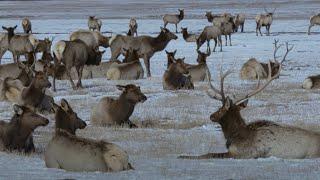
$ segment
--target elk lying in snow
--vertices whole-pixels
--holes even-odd
[[[206,26],[202,32],[197,40],[197,50],[199,50],[202,45],[207,41],[207,52],[209,48],[210,50],[210,40],[214,38],[215,44],[213,51],[215,52],[215,49],[218,41],[219,41],[220,47],[220,51],[222,51],[222,44],[221,37],[222,31],[221,33],[220,27],[212,26]]]
[[[139,49],[138,54],[139,54],[139,58],[143,58],[144,59],[144,63],[146,67],[147,72],[147,76],[150,77],[151,76],[150,67],[150,60],[152,56],[153,56],[155,52],[162,51],[172,39],[177,39],[177,36],[171,32],[167,29],[161,27],[161,31],[159,35],[156,37],[145,36],[133,37],[120,35],[114,36],[116,37],[111,38],[110,43],[111,52],[112,56],[111,57],[111,61],[113,61],[117,60],[118,56],[120,55],[123,48],[128,49],[132,48],[135,49]]]
[[[104,126],[119,125],[128,124],[130,128],[137,126],[129,120],[134,110],[134,108],[137,103],[146,101],[147,97],[141,92],[140,87],[130,84],[125,86],[117,85],[117,88],[123,93],[116,99],[109,97],[105,97],[101,99],[97,105],[93,107],[91,114],[91,122],[93,125]]]
[[[73,41],[60,41],[55,44],[54,53],[54,61],[55,67],[57,67],[62,63],[64,64],[66,68],[66,72],[73,89],[75,90],[77,88],[82,88],[81,77],[82,79],[82,74],[84,66],[88,59],[88,47],[83,41],[79,40],[75,40]],[[77,85],[76,87],[74,83],[71,76],[71,68],[75,66],[78,76],[78,80]],[[55,76],[54,74],[53,81],[53,88],[54,92],[56,90],[55,85]]]
[[[70,37],[70,41],[73,41],[77,39],[81,40],[86,43],[86,44],[89,48],[94,49],[99,46],[101,46],[105,48],[107,48],[109,47],[109,43],[110,37],[104,36],[101,32],[84,30],[79,30],[72,33],[71,33]]]
[[[211,54],[210,48],[209,51],[206,53],[200,52],[202,51],[197,50],[198,55],[197,60],[198,64],[196,65],[188,65],[187,68],[191,77],[192,82],[199,81],[205,81],[208,76],[210,76],[210,72],[208,67],[206,63],[207,57],[209,57]]]
[[[232,46],[231,39],[231,35],[234,31],[235,27],[234,23],[226,22],[222,22],[220,27],[221,33],[221,34],[225,36],[225,41],[226,41],[225,43],[226,47],[228,43],[227,42],[227,38],[229,35],[229,45]]]
[[[169,90],[188,89],[194,89],[194,86],[190,76],[186,65],[184,62],[184,58],[182,59],[171,59],[172,62],[169,67],[165,72],[162,79],[163,89],[165,90]]]
[[[28,142],[29,139],[32,139],[32,134],[35,129],[40,126],[46,126],[49,122],[49,120],[35,113],[31,110],[24,106],[14,105],[13,108],[15,113],[9,122],[0,121],[0,150],[3,151],[10,150],[8,151],[14,150],[23,151],[27,153],[35,151],[33,142]]]
[[[20,55],[24,55],[32,53],[33,55],[35,52],[35,50],[38,43],[38,41],[34,36],[30,34],[26,35],[16,35],[14,32],[14,31],[17,27],[18,26],[12,27],[6,27],[2,26],[2,28],[8,32],[7,37],[8,42],[6,43],[4,43],[8,45],[9,52],[10,51],[13,55],[14,62],[18,62],[19,60]],[[3,41],[4,40],[7,38],[3,37]],[[32,57],[36,57],[35,55]],[[4,50],[3,54],[5,52]]]
[[[181,32],[185,41],[188,42],[196,42],[199,36],[200,35],[193,34],[189,34],[187,28],[182,28],[181,26]]]
[[[175,59],[175,57],[174,57],[177,51],[178,50],[176,50],[172,52],[168,52],[166,49],[165,51],[167,55],[167,61],[168,61],[167,65],[167,69],[168,69]]]
[[[17,79],[20,80],[23,86],[27,86],[30,84],[33,77],[33,73],[30,67],[26,65],[23,63],[19,62],[18,64],[14,63],[10,63],[1,65],[0,68],[0,79],[4,80],[5,79],[9,77],[13,79]]]
[[[320,13],[316,15],[310,17],[310,24],[308,28],[308,35],[310,35],[310,31],[311,27],[313,27],[315,25],[320,25]]]
[[[134,49],[130,48],[129,50],[124,49],[126,56],[124,62],[126,63],[120,63],[114,62],[110,67],[107,72],[107,79],[110,80],[131,80],[142,79],[144,75],[144,71],[142,66],[139,60],[138,52],[139,50]],[[127,59],[130,57],[130,60]]]
[[[259,78],[264,79],[268,77],[268,64],[259,62],[254,58],[251,58],[243,65],[241,69],[240,74],[241,79],[247,79],[252,80],[257,79]],[[271,71],[272,75],[276,74],[277,73],[280,66],[281,65],[284,63],[288,54],[293,48],[293,46],[289,47],[288,43],[286,43],[286,52],[283,58],[280,62],[278,61],[277,60],[276,54],[278,50],[281,46],[276,44],[279,42],[276,39],[274,45],[275,46],[274,53],[274,62],[270,61],[271,67]]]
[[[135,33],[137,37],[138,35],[137,31],[138,25],[135,18],[131,18],[129,24],[129,28],[128,35],[130,36],[134,36]]]
[[[239,32],[238,31],[239,26],[241,28],[241,32],[244,32],[245,14],[239,13],[241,14],[238,14],[236,15],[234,21],[235,27],[234,31],[235,29],[235,32]]]
[[[273,20],[273,16],[276,9],[276,8],[272,11],[274,12],[268,12],[264,7],[264,9],[266,13],[267,14],[260,14],[255,17],[256,25],[256,34],[258,37],[258,29],[259,31],[261,36],[262,36],[261,29],[262,26],[265,26],[267,31],[267,34],[269,37],[270,33],[270,28]]]
[[[223,22],[229,22],[233,21],[233,18],[231,14],[229,13],[225,13],[221,15],[217,15],[211,14],[213,13],[209,11],[208,13],[207,11],[205,16],[207,17],[208,22],[210,22],[214,24],[212,25],[219,26],[221,26],[219,25]]]
[[[302,88],[303,87],[305,89],[319,89],[320,87],[320,75],[316,75],[314,76],[310,76],[306,78],[303,82]]]
[[[178,33],[177,29],[177,25],[180,21],[184,19],[184,9],[178,9],[179,13],[180,14],[165,14],[163,18],[164,24],[164,28],[166,28],[167,24],[175,24],[176,32],[177,33]]]
[[[320,134],[302,129],[297,127],[293,127],[277,124],[271,121],[261,120],[246,124],[245,120],[241,117],[240,111],[246,107],[249,98],[257,94],[267,87],[273,80],[279,77],[281,69],[281,64],[277,73],[273,76],[271,76],[271,65],[269,62],[268,69],[268,80],[262,85],[258,82],[257,88],[253,91],[244,96],[237,99],[233,100],[228,96],[226,96],[223,88],[224,80],[230,72],[229,71],[221,76],[221,88],[219,90],[212,85],[210,80],[210,86],[214,94],[209,94],[212,98],[222,102],[222,107],[210,116],[210,120],[220,124],[226,141],[227,152],[223,153],[210,153],[199,156],[180,156],[180,158],[193,159],[224,158],[235,158],[239,159],[248,158],[266,158],[271,156],[281,158],[292,158],[296,159],[301,158],[313,158],[320,157]]]
[[[102,24],[102,21],[94,16],[89,16],[88,21],[88,26],[89,30],[93,30],[92,31],[96,30],[100,32]]]
[[[28,18],[24,18],[22,21],[22,26],[25,34],[26,33],[29,34],[27,33],[32,33],[32,27],[31,22]]]

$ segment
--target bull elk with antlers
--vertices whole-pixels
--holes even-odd
[[[258,29],[259,31],[261,36],[262,36],[261,29],[262,26],[265,26],[267,31],[267,34],[269,37],[270,33],[270,28],[273,20],[273,16],[276,10],[276,8],[271,12],[267,11],[267,10],[265,7],[264,9],[266,13],[264,14],[260,14],[255,17],[256,23],[256,36],[258,36]]]
[[[264,63],[258,62],[255,58],[251,58],[243,65],[241,69],[240,74],[241,79],[247,79],[252,80],[260,78],[262,79],[266,79],[268,76],[268,63]],[[273,75],[277,73],[280,67],[285,61],[288,54],[293,48],[293,46],[289,47],[289,45],[290,44],[286,43],[286,52],[281,61],[278,61],[276,55],[277,52],[281,46],[282,45],[278,45],[278,41],[280,40],[275,40],[274,45],[275,46],[274,53],[274,62],[270,61],[271,67],[271,75]]]

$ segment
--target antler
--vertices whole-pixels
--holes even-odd
[[[294,45],[291,45],[290,48],[288,42],[286,42],[286,52],[281,62],[280,61],[281,64],[285,61],[287,56],[289,52],[293,49]]]
[[[264,6],[264,11],[267,13],[269,13],[265,7]]]
[[[277,8],[274,8],[273,12],[272,13],[274,14]]]
[[[278,62],[277,59],[276,54],[279,49],[282,45],[278,45],[279,40],[277,39],[275,39],[274,42],[274,55],[273,53],[274,57],[274,61],[277,62]]]

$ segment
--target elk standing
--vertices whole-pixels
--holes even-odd
[[[213,51],[215,52],[215,49],[218,41],[219,41],[220,47],[220,51],[222,51],[222,46],[221,35],[222,33],[219,27],[213,26],[206,26],[202,32],[197,40],[197,50],[199,50],[202,44],[203,45],[207,40],[207,52],[210,48],[210,40],[214,38],[215,44]]]
[[[96,30],[100,32],[102,24],[102,21],[94,16],[89,16],[88,21],[88,26],[89,30],[93,30],[92,31]]]
[[[31,22],[28,18],[24,18],[22,21],[22,26],[25,34],[26,33],[27,34],[32,33],[32,27]]]
[[[129,30],[128,35],[133,36],[134,36],[135,33],[137,37],[138,35],[137,31],[138,25],[135,18],[131,18],[129,24]]]
[[[239,26],[241,28],[241,32],[244,32],[245,15],[246,14],[239,13],[241,14],[237,14],[234,21],[235,27],[235,32],[239,32],[238,31]]]
[[[164,28],[166,28],[167,24],[175,24],[176,32],[177,33],[178,33],[177,29],[177,25],[180,21],[184,19],[184,9],[178,9],[179,13],[180,14],[168,14],[164,15],[163,19],[164,23]]]
[[[185,41],[188,42],[196,42],[199,36],[200,35],[193,34],[189,34],[187,28],[182,28],[181,26],[181,32]]]
[[[315,25],[320,25],[320,13],[316,15],[310,17],[310,24],[308,28],[308,35],[310,35],[310,31],[311,27],[313,27]]]
[[[258,36],[258,29],[259,31],[261,36],[262,36],[261,29],[262,26],[265,26],[267,31],[267,34],[269,37],[270,33],[270,28],[273,20],[273,16],[276,10],[276,7],[272,12],[268,12],[265,7],[264,9],[266,13],[267,14],[260,14],[255,17],[256,25],[256,36]]]
[[[70,36],[70,41],[73,41],[77,39],[81,40],[86,43],[86,44],[89,48],[94,49],[98,47],[99,46],[103,46],[101,47],[107,48],[109,47],[109,43],[110,37],[104,36],[101,32],[95,31],[81,30],[77,30],[79,31],[72,32]]]
[[[147,97],[141,92],[140,87],[132,84],[129,84],[125,86],[118,85],[116,86],[118,90],[122,91],[122,94],[116,99],[109,97],[105,97],[101,99],[97,105],[93,107],[91,114],[91,123],[95,125],[101,126],[105,126],[118,125],[128,124],[130,128],[138,126],[133,123],[129,119],[133,112],[134,108],[137,103],[146,101]]]
[[[232,46],[231,39],[231,34],[234,32],[235,26],[233,22],[232,23],[230,22],[222,22],[220,27],[221,33],[221,34],[225,36],[225,42],[226,40],[225,44],[227,46],[228,42],[227,44],[228,35],[229,37],[229,45]]]

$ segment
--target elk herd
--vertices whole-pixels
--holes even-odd
[[[212,98],[221,102],[221,107],[210,116],[210,120],[220,124],[226,140],[226,147],[228,151],[224,153],[211,153],[199,156],[178,156],[185,159],[234,158],[261,158],[273,156],[283,158],[309,158],[320,157],[320,134],[294,127],[285,126],[269,121],[259,121],[246,123],[239,111],[247,107],[248,99],[264,90],[271,82],[279,78],[282,68],[287,56],[294,46],[287,43],[281,44],[275,39],[273,59],[266,63],[260,62],[255,58],[250,58],[242,67],[240,71],[240,78],[248,80],[259,80],[255,90],[239,98],[226,95],[224,88],[224,82],[231,71],[220,72],[220,88],[216,88],[212,83],[207,61],[211,54],[210,40],[215,40],[214,51],[218,45],[221,52],[223,44],[221,36],[225,36],[225,45],[232,46],[231,35],[239,30],[244,33],[244,26],[246,19],[246,15],[242,13],[234,15],[229,13],[217,14],[206,12],[205,16],[211,25],[204,27],[201,33],[189,33],[187,27],[181,27],[182,38],[188,43],[195,43],[197,56],[195,65],[186,63],[184,57],[176,57],[177,50],[170,52],[165,49],[169,42],[177,40],[178,36],[166,27],[173,23],[178,34],[178,25],[185,17],[184,9],[179,9],[179,14],[164,14],[163,19],[164,27],[160,27],[157,36],[138,35],[138,24],[136,18],[131,18],[128,27],[128,33],[106,36],[101,32],[102,21],[93,15],[88,18],[88,30],[81,29],[71,33],[69,39],[57,41],[51,50],[53,38],[37,39],[33,34],[31,22],[27,17],[22,20],[23,33],[15,33],[17,26],[11,27],[2,26],[4,32],[0,34],[0,60],[6,51],[11,51],[14,62],[0,65],[0,100],[13,103],[13,116],[9,122],[0,121],[0,150],[5,151],[34,152],[36,147],[33,141],[33,132],[37,127],[48,125],[49,121],[44,115],[54,114],[55,124],[55,133],[47,145],[44,157],[45,163],[48,168],[58,168],[73,171],[101,171],[110,172],[134,169],[130,162],[127,152],[117,145],[112,143],[79,137],[76,133],[77,129],[83,129],[87,126],[86,122],[79,118],[66,99],[61,99],[58,104],[48,92],[52,85],[53,91],[57,91],[56,80],[69,80],[73,90],[84,88],[81,79],[104,78],[111,80],[134,80],[143,78],[146,70],[146,77],[151,78],[150,61],[155,53],[165,50],[167,57],[167,67],[162,78],[163,90],[187,90],[194,89],[194,83],[201,81],[208,81],[208,86],[207,94]],[[116,85],[121,94],[118,98],[104,97],[91,109],[90,121],[92,126],[120,126],[125,125],[131,128],[139,127],[130,120],[136,104],[145,102],[148,98],[136,84]],[[261,35],[261,27],[265,27],[269,36],[275,10],[271,12],[265,9],[266,13],[255,16],[256,28],[256,36]],[[303,83],[303,89],[320,88],[320,75],[308,77]],[[102,55],[105,53],[98,48],[110,48],[111,54],[110,61],[102,62]],[[311,17],[308,32],[315,25],[320,25],[320,14]],[[283,56],[282,60],[278,60],[277,52],[284,44],[286,52]],[[199,48],[206,42],[206,51],[202,52]],[[140,62],[140,58],[144,61],[145,71]],[[41,59],[37,59],[38,52],[42,54]],[[260,83],[261,79],[265,79],[265,83]],[[20,61],[23,54],[25,61]],[[124,58],[119,60],[121,54]],[[52,77],[52,83],[48,80]]]

